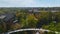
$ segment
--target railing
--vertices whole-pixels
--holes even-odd
[[[27,29],[21,29],[8,32],[5,34],[9,34],[21,31],[29,31],[33,30],[38,31],[44,31],[51,32],[60,33],[58,32],[52,31],[43,29],[41,28],[42,29],[34,28],[31,28]]]

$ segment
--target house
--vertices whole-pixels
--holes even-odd
[[[4,27],[5,29],[9,30],[11,25],[18,22],[17,18],[16,20],[15,18],[16,18],[15,14],[1,14],[0,17],[0,22]]]
[[[5,22],[15,22],[19,20],[15,20],[15,15],[13,14],[3,14],[1,15],[0,16],[0,20],[3,20]]]

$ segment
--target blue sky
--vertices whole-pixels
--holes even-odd
[[[60,7],[60,0],[0,0],[0,7]]]

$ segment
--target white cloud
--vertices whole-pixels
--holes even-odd
[[[0,7],[51,7],[60,6],[60,0],[0,0]]]
[[[7,6],[17,6],[24,7],[31,6],[35,6],[36,4],[37,3],[33,0],[2,0],[3,3],[0,4],[1,7],[1,5],[4,6],[2,5]],[[4,2],[5,2],[5,3],[4,4]]]

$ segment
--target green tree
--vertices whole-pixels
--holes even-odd
[[[60,23],[52,23],[54,22],[50,23],[49,25],[43,25],[43,27],[41,28],[47,29],[52,31],[56,31],[60,32]]]

